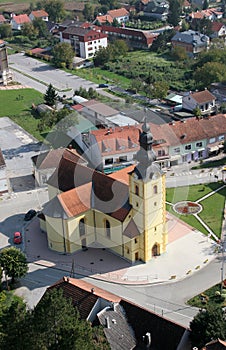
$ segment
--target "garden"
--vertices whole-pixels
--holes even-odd
[[[180,206],[181,210],[175,211],[174,208],[177,203],[178,207],[182,200],[188,203],[194,203],[198,201],[202,208],[197,214],[201,219],[218,238],[222,237],[221,236],[221,232],[224,209],[226,193],[226,187],[221,188],[224,184],[221,182],[217,182],[204,185],[203,184],[173,188],[167,188],[166,193],[167,211],[176,216],[191,226],[208,236],[209,232],[194,215],[190,215],[193,214],[184,209],[187,205]],[[212,195],[202,200],[200,199],[215,190],[219,190]]]

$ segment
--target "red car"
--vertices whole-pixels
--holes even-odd
[[[15,231],[13,240],[14,244],[18,244],[22,243],[22,236],[20,232],[16,232]]]

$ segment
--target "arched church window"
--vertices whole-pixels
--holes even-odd
[[[81,220],[80,218],[79,225],[79,232],[80,236],[86,235],[85,234],[85,221],[83,217]]]
[[[107,219],[105,222],[106,235],[109,239],[111,235],[111,230],[110,223]]]
[[[155,194],[159,193],[158,192],[158,189],[156,184],[153,188],[154,195]]]

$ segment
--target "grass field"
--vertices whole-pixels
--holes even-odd
[[[28,89],[4,90],[0,90],[0,117],[9,117],[15,122],[39,140],[43,142],[43,136],[38,132],[37,127],[39,120],[35,115],[32,110],[32,104],[38,104],[43,102],[43,95],[35,90],[27,88]]]
[[[225,297],[220,296],[219,293],[222,285],[218,284],[212,287],[200,294],[194,297],[187,301],[187,305],[188,304],[195,307],[201,308],[205,308],[205,306],[210,305],[217,307],[217,306],[221,307],[225,307],[226,305],[226,301]],[[226,289],[223,289],[224,295],[226,295]]]

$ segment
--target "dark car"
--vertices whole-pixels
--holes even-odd
[[[22,243],[22,234],[19,232],[15,232],[14,235],[13,240],[14,244],[18,244]]]
[[[25,215],[24,220],[27,221],[31,220],[32,218],[36,216],[36,211],[32,209],[28,211]]]
[[[100,85],[99,83],[99,88],[108,88],[110,86],[107,84],[101,83]]]

